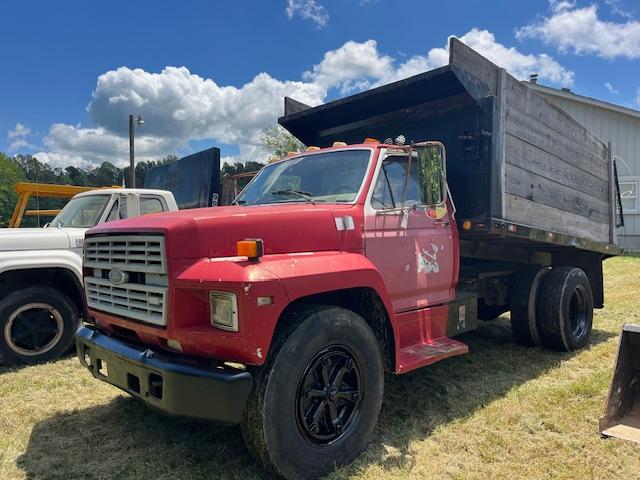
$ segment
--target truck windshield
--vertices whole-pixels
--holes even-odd
[[[49,223],[50,227],[90,228],[96,225],[110,198],[110,195],[93,195],[89,196],[84,196],[71,199],[54,219]]]
[[[298,157],[264,167],[236,200],[234,204],[245,205],[303,202],[351,203],[355,201],[364,179],[372,152],[368,150],[340,150]]]

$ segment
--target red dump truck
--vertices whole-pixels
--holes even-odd
[[[571,117],[454,38],[449,66],[313,108],[287,98],[280,123],[308,146],[307,150],[264,167],[230,206],[153,215],[95,227],[87,235],[84,247],[84,278],[90,322],[78,330],[76,338],[79,360],[94,376],[169,414],[241,424],[248,445],[267,468],[287,478],[315,478],[353,460],[366,446],[377,420],[383,396],[384,373],[401,374],[468,351],[462,334],[476,328],[479,319],[490,319],[510,310],[515,342],[564,350],[577,350],[589,342],[594,308],[603,308],[602,260],[616,254],[616,186],[610,149]]]

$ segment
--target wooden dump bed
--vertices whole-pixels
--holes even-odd
[[[278,121],[306,145],[329,146],[335,141],[359,143],[366,137],[384,139],[402,134],[410,141],[439,140],[447,147],[448,180],[457,209],[457,221],[471,220],[473,228],[461,232],[462,239],[476,239],[495,244],[506,243],[535,244],[537,249],[567,247],[613,254],[620,250],[616,247],[616,215],[612,161],[609,147],[565,112],[491,62],[456,39],[450,39],[450,65],[388,85],[312,108],[291,99],[285,99],[285,115]]]

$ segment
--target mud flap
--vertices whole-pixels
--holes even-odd
[[[604,415],[600,420],[600,430],[602,435],[640,443],[640,325],[634,324],[625,324],[622,329],[618,354]]]

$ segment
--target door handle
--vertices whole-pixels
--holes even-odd
[[[443,219],[439,219],[441,220],[434,220],[433,223],[439,225],[444,225],[442,226],[448,227],[450,224],[449,220]]]

